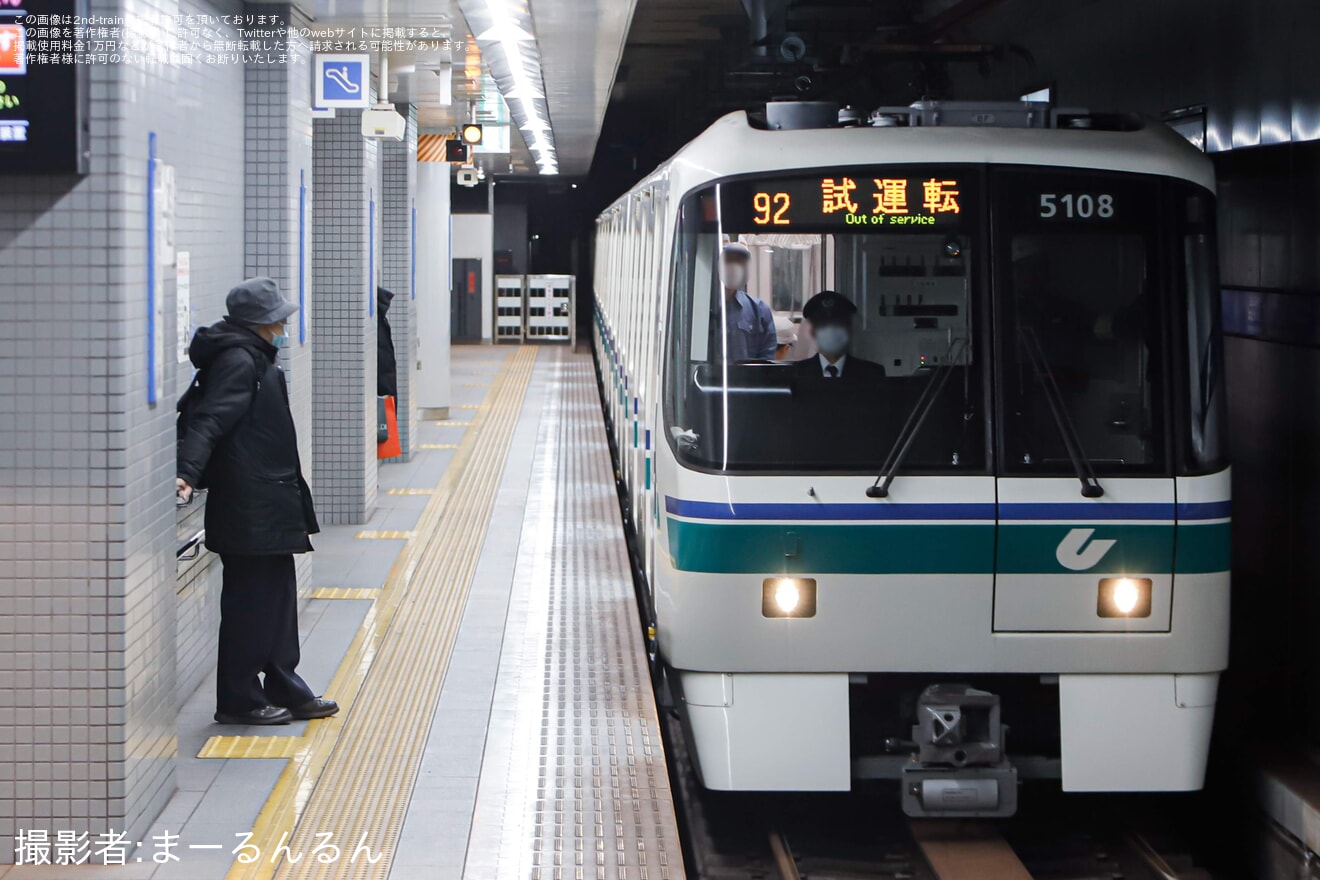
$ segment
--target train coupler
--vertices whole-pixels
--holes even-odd
[[[1006,759],[1005,742],[1007,727],[1001,723],[999,696],[964,685],[936,684],[925,689],[917,701],[917,723],[912,729],[917,751],[901,773],[901,799],[905,814],[915,817],[1006,817],[1015,814],[1017,803],[1017,769]]]

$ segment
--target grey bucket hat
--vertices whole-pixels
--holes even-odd
[[[245,280],[230,290],[226,300],[228,319],[247,325],[258,326],[281,322],[297,311],[299,306],[282,298],[277,282],[268,277],[256,277]]]

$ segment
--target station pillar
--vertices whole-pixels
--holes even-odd
[[[380,212],[381,208],[380,142],[362,137],[360,111],[340,109],[334,118],[313,120],[313,282],[317,303],[312,315],[313,351],[313,473],[318,512],[323,524],[352,524],[364,522],[375,507],[377,491],[376,429],[377,423],[377,359],[376,302],[381,260]]]
[[[420,418],[448,418],[451,402],[450,349],[450,317],[451,210],[450,190],[451,167],[441,156],[439,161],[418,161],[417,166],[417,218],[418,264],[416,314],[417,319],[415,363],[415,401]]]
[[[277,282],[284,296],[301,307],[289,323],[290,345],[281,351],[281,362],[289,388],[289,400],[298,433],[300,459],[309,482],[313,480],[312,372],[313,340],[310,330],[314,310],[311,279],[312,122],[311,111],[311,54],[309,42],[298,33],[311,25],[305,14],[293,5],[261,5],[259,13],[276,17],[289,34],[285,46],[291,60],[275,65],[263,58],[251,58],[244,71],[245,89],[244,124],[245,129],[244,224],[244,276],[269,276]],[[217,601],[209,605],[194,637],[214,649],[219,621]],[[311,555],[296,556],[300,584],[305,583],[311,572]],[[211,560],[217,592],[219,560]]]
[[[416,234],[417,220],[417,112],[415,106],[399,104],[395,107],[408,121],[403,141],[381,141],[383,266],[381,285],[395,294],[387,315],[394,344],[398,391],[397,402],[398,422],[403,460],[410,459],[415,425],[415,414],[413,365],[416,361],[416,331],[415,306],[417,294]]]

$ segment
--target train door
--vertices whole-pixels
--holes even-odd
[[[1170,464],[1167,321],[1167,268],[1159,250],[1160,186],[1154,178],[1066,169],[1004,170],[992,175],[994,293],[997,341],[998,511],[994,629],[999,632],[1167,631],[1170,627],[1174,552],[1175,487]]]
[[[457,258],[452,260],[453,270],[451,290],[451,341],[480,341],[482,335],[482,292],[481,288],[482,270],[482,260],[474,258]]]
[[[630,403],[630,431],[627,439],[631,463],[630,498],[632,520],[640,543],[645,537],[646,524],[643,520],[643,443],[644,417],[642,408],[649,390],[650,380],[647,341],[652,298],[651,267],[654,258],[652,241],[653,219],[652,191],[645,190],[640,205],[641,212],[638,229],[641,242],[641,257],[636,271],[637,307],[635,318],[636,379]]]
[[[646,579],[654,597],[655,581],[655,547],[659,538],[658,499],[655,487],[656,445],[664,441],[661,435],[661,403],[663,388],[662,348],[666,323],[663,316],[668,313],[669,303],[668,279],[671,253],[668,232],[672,227],[672,219],[668,211],[668,186],[663,180],[657,186],[653,219],[653,243],[652,284],[654,291],[648,322],[649,331],[648,354],[650,390],[644,405],[645,429],[643,435],[643,505],[641,515],[647,526],[647,539],[641,542]]]

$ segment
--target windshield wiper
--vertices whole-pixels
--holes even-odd
[[[948,350],[944,362],[937,367],[935,373],[926,384],[887,456],[880,474],[873,485],[866,490],[866,496],[873,498],[883,498],[888,496],[890,487],[901,465],[932,408],[935,401],[952,374],[952,368],[956,360],[955,355],[966,347],[966,339],[960,338],[953,341]]]
[[[1104,492],[1095,475],[1089,460],[1085,455],[1081,442],[1047,362],[1034,328],[1019,326],[1018,331],[1021,344],[1043,389],[1052,415],[1056,423],[1077,477],[1081,484],[1081,495],[1088,498],[1102,497]]]

